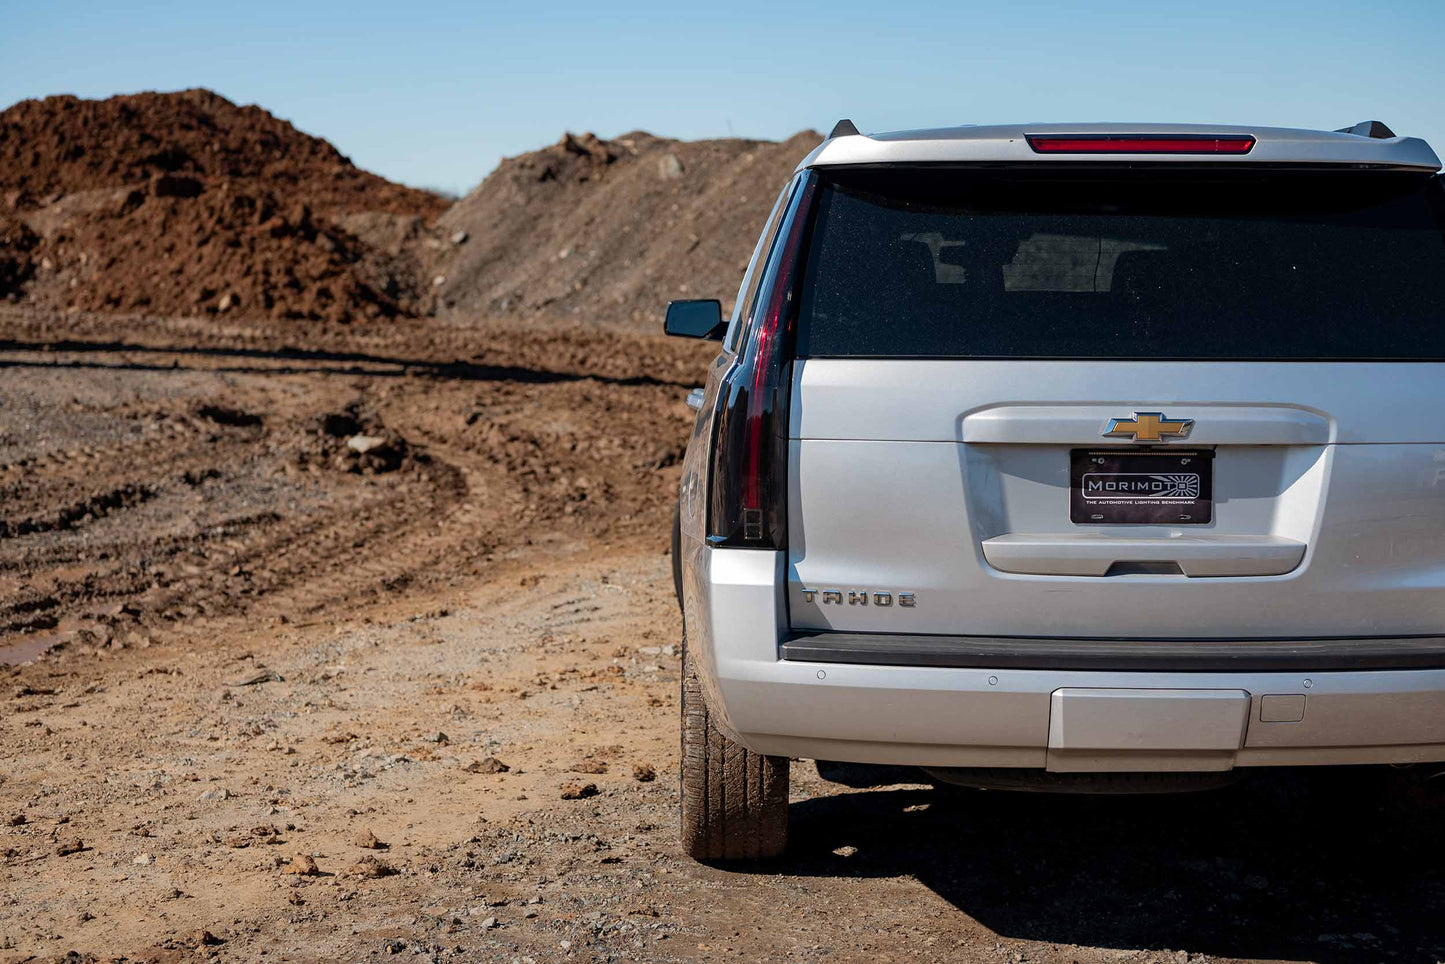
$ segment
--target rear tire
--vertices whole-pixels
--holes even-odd
[[[789,758],[758,755],[727,737],[714,725],[690,658],[684,633],[682,657],[681,719],[681,841],[687,854],[697,860],[716,861],[765,859],[780,856],[786,848],[788,813]]]

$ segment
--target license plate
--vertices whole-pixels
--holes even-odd
[[[1206,524],[1212,521],[1212,479],[1213,449],[1169,449],[1163,450],[1071,449],[1070,498],[1070,520],[1077,524],[1147,524],[1192,525]]]

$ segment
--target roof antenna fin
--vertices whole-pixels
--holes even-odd
[[[860,132],[851,120],[846,118],[838,121],[833,128],[829,135],[829,139],[843,136],[858,135]]]
[[[1348,133],[1360,136],[1379,139],[1394,138],[1395,134],[1388,126],[1378,120],[1370,120],[1358,123],[1350,127],[1337,130],[1338,133]]]

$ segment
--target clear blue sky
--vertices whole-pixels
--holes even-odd
[[[623,0],[382,4],[361,0],[340,4],[292,2],[63,2],[9,4],[0,29],[0,105],[60,92],[98,98],[121,92],[206,86],[239,103],[256,103],[335,144],[361,166],[407,183],[462,191],[474,185],[504,157],[555,141],[565,129],[611,136],[635,128],[683,138],[735,135],[778,138],[849,115],[866,131],[972,122],[1102,120],[1231,122],[1333,128],[1371,117],[1429,140],[1445,154],[1445,0],[1379,0],[1373,3],[1207,0],[1200,2],[853,2],[628,3]]]

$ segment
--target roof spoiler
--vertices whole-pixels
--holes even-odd
[[[1388,126],[1378,120],[1369,120],[1360,122],[1350,127],[1339,129],[1334,132],[1352,134],[1365,137],[1380,139],[1392,138],[1397,136]]]
[[[836,123],[828,136],[829,139],[843,136],[858,135],[860,132],[851,120],[846,118],[840,120]]]

